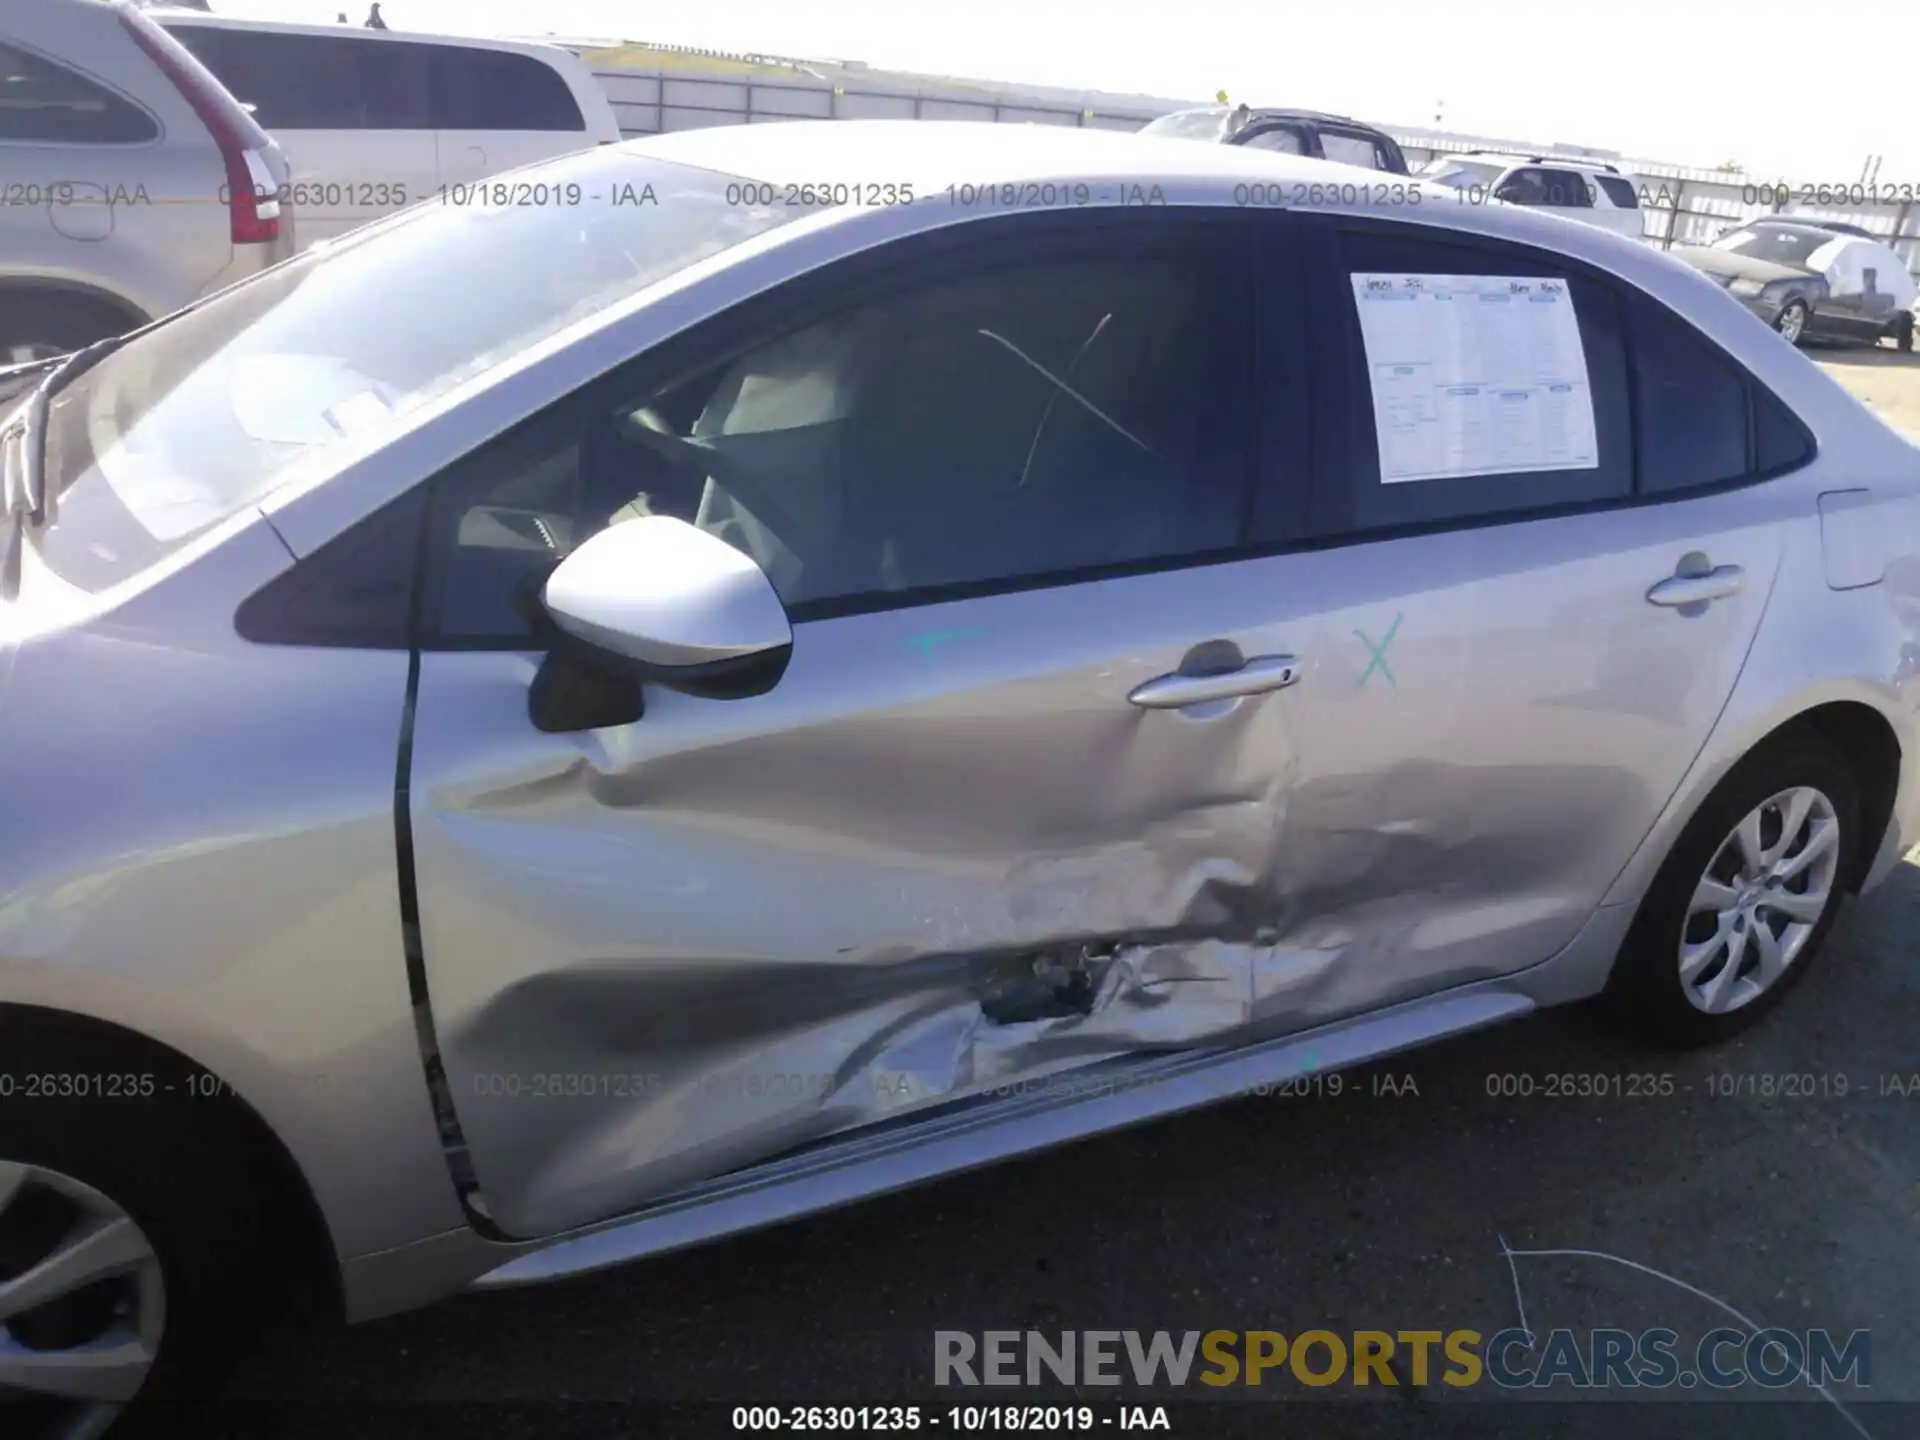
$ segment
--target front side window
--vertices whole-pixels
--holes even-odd
[[[749,207],[727,202],[740,177],[596,149],[518,172],[571,202],[544,206],[421,206],[243,282],[137,339],[77,378],[55,399],[48,428],[48,482],[62,495],[59,519],[42,537],[43,554],[70,583],[97,590],[125,578],[271,492],[292,467],[346,441],[390,427],[440,395],[514,359],[539,342],[722,250],[806,213],[801,207]],[[636,209],[619,198],[649,194],[655,202]]]
[[[1234,142],[1246,148],[1296,155],[1305,155],[1306,148],[1303,137],[1297,128],[1286,126],[1271,126],[1246,133]]]
[[[1209,287],[1205,266],[1174,259],[1089,259],[1005,266],[930,282],[847,308],[671,382],[626,395],[510,441],[448,480],[437,528],[441,634],[464,641],[525,635],[529,602],[554,561],[597,530],[639,514],[674,514],[724,538],[758,561],[796,617],[886,606],[959,587],[987,587],[1229,549],[1237,543],[1241,508],[1238,483],[1205,464],[1218,439],[1211,422]]]
[[[1385,171],[1393,168],[1379,143],[1371,137],[1355,133],[1334,131],[1323,128],[1320,132],[1320,141],[1325,158],[1332,161]]]
[[[0,44],[0,143],[11,141],[92,144],[135,143],[155,139],[160,132],[151,117],[128,101],[61,66],[8,45]]]

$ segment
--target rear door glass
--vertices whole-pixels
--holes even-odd
[[[1623,177],[1602,175],[1595,177],[1596,182],[1616,207],[1624,209],[1639,209],[1638,200],[1633,185]]]
[[[167,27],[268,130],[427,129],[431,128],[429,46],[374,38],[322,36],[171,24]]]
[[[435,48],[437,129],[448,130],[584,132],[586,123],[568,85],[558,72],[528,55],[486,49],[446,46]]]
[[[154,139],[159,134],[155,122],[138,107],[67,69],[9,46],[0,45],[0,142],[132,143]]]

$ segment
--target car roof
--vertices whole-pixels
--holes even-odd
[[[1597,158],[1490,150],[1472,150],[1447,153],[1436,158],[1482,163],[1512,165],[1539,165],[1578,170],[1590,170],[1599,174],[1620,173],[1611,161]]]
[[[1226,116],[1244,110],[1249,123],[1261,120],[1300,120],[1312,122],[1360,126],[1369,129],[1380,128],[1349,116],[1308,109],[1280,107],[1210,105],[1170,113],[1179,114],[1210,114]]]
[[[980,186],[1049,181],[1218,181],[1327,180],[1333,162],[1223,145],[1197,145],[1187,139],[1096,128],[1030,124],[875,119],[800,121],[693,129],[635,138],[610,148],[766,182],[915,185],[921,195],[941,193],[946,186]],[[1342,165],[1357,178],[1378,181],[1378,172]]]
[[[1749,226],[1795,227],[1816,229],[1884,242],[1884,238],[1863,227],[1848,222],[1790,215],[1766,215],[1747,222]]]
[[[211,13],[187,7],[147,7],[143,13],[164,27],[187,23],[196,27],[321,37],[337,37],[344,35],[381,42],[405,41],[525,54],[550,62],[557,58],[563,63],[575,60],[573,53],[555,45],[487,36],[369,28],[353,24],[309,24]]]

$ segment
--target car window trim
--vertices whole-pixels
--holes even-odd
[[[1219,463],[1236,475],[1242,497],[1235,544],[1226,548],[1000,579],[803,602],[785,607],[794,624],[1232,563],[1248,557],[1248,522],[1259,457],[1251,430],[1258,373],[1257,234],[1249,212],[1233,207],[1182,207],[1162,209],[1116,247],[1116,218],[1140,214],[1139,207],[1090,207],[1069,213],[1039,212],[968,220],[846,257],[780,286],[778,295],[763,291],[598,377],[421,480],[437,493],[427,510],[429,527],[445,521],[441,490],[457,485],[486,455],[511,447],[530,455],[544,453],[554,429],[564,431],[600,406],[701,374],[757,346],[864,303],[979,271],[983,245],[1001,250],[1004,268],[1076,256],[1122,260],[1142,254],[1141,246],[1163,246],[1170,259],[1192,256],[1198,236],[1208,248],[1209,299],[1231,334],[1213,356],[1226,415],[1240,420],[1209,439],[1208,463]],[[428,563],[411,641],[421,651],[538,651],[542,644],[533,636],[455,636],[438,633],[437,619],[444,598],[442,566]],[[436,533],[423,542],[429,558],[440,554]]]

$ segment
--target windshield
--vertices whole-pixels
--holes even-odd
[[[1217,142],[1223,138],[1231,111],[1225,108],[1204,108],[1171,113],[1152,121],[1138,133],[1145,135],[1158,135]]]
[[[57,519],[41,540],[42,556],[68,582],[94,591],[115,584],[267,495],[295,462],[383,427],[572,324],[749,237],[807,213],[803,207],[741,205],[739,178],[615,150],[592,150],[524,169],[474,187],[475,205],[434,198],[335,247],[319,247],[230,290],[126,346],[59,392],[49,414],[46,476],[60,500]]]
[[[1503,165],[1472,162],[1446,157],[1439,157],[1429,162],[1420,172],[1421,178],[1457,189],[1490,188],[1505,170]]]
[[[1835,238],[1830,232],[1809,228],[1768,225],[1743,227],[1728,233],[1713,242],[1712,248],[1731,251],[1774,263],[1799,267],[1804,266],[1812,252]]]

